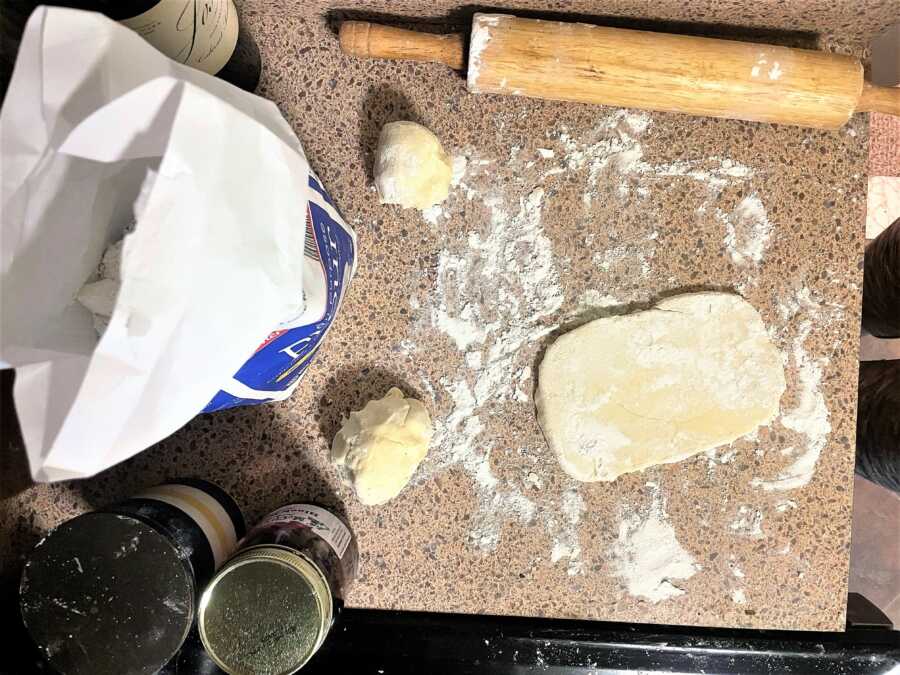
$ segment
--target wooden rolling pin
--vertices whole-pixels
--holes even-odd
[[[469,45],[467,87],[470,92],[507,94],[736,119],[835,129],[844,124],[854,112],[875,111],[900,115],[900,88],[877,87],[864,80],[861,62],[851,57],[815,51],[725,40],[603,27],[585,24],[525,19],[506,14],[474,14]],[[427,34],[363,22],[345,22],[340,28],[340,44],[345,53],[355,56],[440,62],[460,70],[464,68],[464,36]]]

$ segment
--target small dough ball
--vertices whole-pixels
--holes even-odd
[[[430,416],[421,402],[405,397],[399,389],[391,388],[384,398],[368,402],[361,411],[352,412],[335,437],[332,446],[332,461],[350,471],[358,499],[365,505],[374,505],[386,502],[399,494],[409,481],[418,465],[426,455],[433,433]]]
[[[443,201],[448,196],[452,173],[452,163],[437,137],[424,126],[408,121],[388,123],[382,128],[377,149],[374,172],[376,186],[382,203],[398,204],[404,208],[426,209]]]
[[[621,475],[665,463],[677,462],[701,452],[733,441],[774,419],[786,385],[781,354],[773,343],[757,310],[737,295],[707,292],[673,296],[646,311],[594,320],[560,337],[547,350],[539,368],[538,388],[535,399],[540,426],[565,472],[579,481],[612,481]]]

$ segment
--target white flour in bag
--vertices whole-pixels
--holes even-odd
[[[336,316],[355,269],[356,241],[309,166],[296,135],[274,104],[167,58],[131,30],[99,14],[39,6],[28,20],[0,120],[0,154],[4,168],[0,210],[16,217],[3,218],[4,263],[0,285],[0,360],[19,370],[14,398],[33,477],[42,482],[91,476],[167,437],[201,412],[288,398]],[[111,277],[93,292],[78,293],[95,275],[106,245],[119,236],[130,217],[139,224],[123,245],[122,285]],[[74,300],[79,295],[89,305],[112,316],[100,340],[91,326],[91,314]],[[207,168],[211,147],[235,159],[211,176]],[[195,119],[216,119],[199,137],[190,125]],[[78,60],[64,46],[79,44]],[[132,153],[135,134],[140,137],[140,153]],[[6,236],[11,228],[33,236]],[[296,313],[304,294],[306,312]],[[102,264],[106,276],[116,264]],[[229,200],[218,193],[227,185]],[[81,86],[99,80],[103,87]],[[34,376],[52,371],[54,378]]]

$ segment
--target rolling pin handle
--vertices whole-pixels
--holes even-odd
[[[900,116],[900,88],[894,87],[877,86],[865,81],[859,100],[856,107],[856,112],[877,112]]]
[[[345,54],[367,58],[393,59],[443,63],[458,71],[465,68],[463,36],[459,34],[448,34],[440,35],[413,31],[387,26],[358,21],[346,21],[341,24],[339,31],[339,38],[341,49]]]

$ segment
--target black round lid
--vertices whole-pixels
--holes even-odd
[[[176,653],[189,631],[195,610],[195,592],[193,575],[172,544],[165,536],[138,520],[125,515],[106,513],[88,513],[62,524],[37,545],[24,567],[20,588],[20,606],[23,619],[30,634],[52,666],[64,674],[117,675],[155,674]]]

